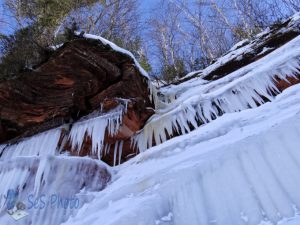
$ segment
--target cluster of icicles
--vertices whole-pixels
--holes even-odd
[[[230,74],[218,80],[207,83],[200,87],[192,87],[186,90],[183,97],[174,98],[174,93],[170,93],[170,98],[164,96],[165,102],[169,104],[165,108],[157,109],[156,114],[152,117],[141,131],[132,138],[133,145],[141,151],[143,151],[151,147],[162,143],[173,136],[186,133],[221,116],[226,113],[230,113],[256,107],[268,101],[272,101],[276,95],[280,93],[276,85],[279,79],[289,83],[288,76],[297,79],[300,72],[300,36],[261,59]]]
[[[70,142],[73,150],[80,151],[87,136],[92,139],[92,154],[97,155],[100,160],[103,155],[108,154],[111,147],[109,144],[105,145],[104,138],[106,133],[111,136],[116,135],[122,124],[123,115],[127,112],[127,108],[128,100],[119,99],[120,105],[114,109],[107,113],[98,115],[88,118],[83,118],[79,121],[74,123],[70,129],[67,125],[41,133],[29,138],[24,139],[15,144],[9,145],[0,145],[0,160],[6,160],[21,156],[36,156],[59,155],[64,152],[64,143]],[[115,145],[115,157],[114,164],[120,163],[122,151],[122,141],[118,141]],[[119,156],[117,161],[117,152],[119,152]],[[62,134],[69,129],[67,134]]]

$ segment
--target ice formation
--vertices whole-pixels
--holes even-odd
[[[141,132],[134,137],[133,141],[141,152],[153,145],[153,139],[155,144],[159,144],[167,140],[167,137],[172,137],[175,133],[184,134],[201,125],[209,122],[225,114],[240,111],[249,108],[254,108],[268,101],[272,101],[279,92],[275,84],[277,79],[284,80],[288,82],[287,77],[297,78],[300,67],[300,35],[294,39],[261,59],[242,68],[218,80],[189,88],[175,99],[173,95],[168,101],[171,102],[166,108],[158,110],[154,116],[150,119]],[[173,94],[169,91],[164,94]],[[200,83],[204,83],[200,77]]]
[[[13,190],[18,192],[18,200],[24,203],[27,207],[28,216],[19,221],[18,224],[29,225],[27,224],[38,225],[42,224],[49,225],[59,224],[67,220],[70,216],[75,214],[79,208],[92,199],[92,194],[86,193],[93,191],[100,191],[106,186],[111,177],[111,175],[108,167],[102,163],[92,159],[75,157],[58,157],[17,157],[13,159],[0,162],[0,191],[1,195],[0,204],[0,210],[1,224],[5,225],[12,224],[12,218],[6,212],[6,205],[5,196],[8,190]],[[77,205],[75,206],[75,200]],[[67,198],[68,202],[65,201]]]
[[[104,147],[104,139],[106,130],[110,136],[114,136],[119,130],[122,123],[122,119],[123,115],[127,109],[127,105],[123,106],[124,105],[120,105],[116,108],[110,112],[93,118],[85,119],[81,121],[74,123],[72,127],[69,135],[69,139],[72,144],[72,149],[76,149],[80,151],[86,136],[90,137],[92,140],[92,152],[98,155],[99,160],[103,153],[102,151]]]

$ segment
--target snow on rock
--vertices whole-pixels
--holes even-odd
[[[208,81],[221,78],[243,67],[260,59],[272,51],[287,43],[300,34],[300,20],[299,13],[296,13],[294,16],[271,28],[267,28],[262,32],[256,35],[253,39],[249,39],[243,40],[235,45],[226,53],[209,66],[202,70],[192,72],[188,74],[177,82],[177,90],[179,90],[182,85],[185,89],[185,81],[189,80],[193,83],[198,82],[199,78]],[[264,49],[268,49],[268,51],[263,51]]]
[[[141,74],[146,77],[149,78],[149,77],[146,71],[143,69],[135,58],[133,54],[129,51],[118,46],[114,43],[113,43],[106,39],[100,36],[95,35],[91,34],[86,34],[86,33],[82,35],[85,38],[97,40],[101,41],[104,45],[108,45],[109,46],[114,50],[121,53],[125,54],[129,56],[133,59],[135,64],[138,68]],[[80,32],[75,32],[76,35],[80,35]]]
[[[300,85],[296,85],[282,92],[273,102],[265,104],[258,108],[250,109],[225,115],[185,135],[180,136],[153,148],[120,166],[114,182],[107,188],[100,193],[95,193],[95,199],[84,208],[80,209],[77,215],[69,219],[64,225],[90,225],[97,224],[110,225],[135,224],[146,225],[157,224],[180,225],[186,224],[193,225],[207,224],[222,225],[242,225],[275,224],[280,220],[282,224],[286,224],[287,218],[291,218],[298,214],[300,209],[300,180],[300,154],[298,150],[300,135]]]
[[[150,98],[153,102],[156,107],[160,107],[160,101],[158,100],[157,89],[152,83],[150,79],[148,74],[142,67],[131,52],[118,46],[115,44],[100,36],[95,35],[91,34],[86,34],[86,33],[82,35],[84,38],[97,40],[101,41],[104,45],[108,45],[111,48],[116,51],[122,53],[131,57],[134,62],[135,65],[138,69],[141,74],[148,79],[148,86],[150,94]],[[80,35],[80,32],[75,32],[76,35]]]
[[[12,224],[13,220],[6,212],[6,204],[5,197],[9,190],[16,191],[18,200],[25,204],[29,215],[18,222],[19,224],[29,225],[27,224],[38,225],[42,224],[49,225],[56,225],[60,224],[76,213],[78,209],[94,197],[86,191],[100,191],[105,187],[111,178],[111,173],[106,165],[92,159],[75,157],[51,157],[17,157],[13,159],[0,162],[0,193],[2,198],[0,202],[0,215],[1,225],[8,225]]]

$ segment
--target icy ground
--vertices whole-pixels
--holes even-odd
[[[175,138],[149,150],[117,168],[117,173],[111,184],[100,193],[92,193],[95,197],[93,201],[81,208],[76,216],[69,219],[64,225],[111,225],[116,224],[120,225],[137,224],[141,225],[160,224],[188,225],[211,224],[230,225],[241,224],[258,225],[279,223],[284,225],[299,224],[298,216],[300,207],[300,154],[299,150],[300,130],[300,85],[295,85],[276,97],[275,101],[265,104],[261,107],[228,114],[199,128],[188,134]],[[293,221],[286,219],[296,217]]]

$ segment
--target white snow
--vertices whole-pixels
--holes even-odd
[[[258,55],[262,55],[271,50],[273,50],[273,48],[265,47],[264,47],[261,52],[260,51]]]

